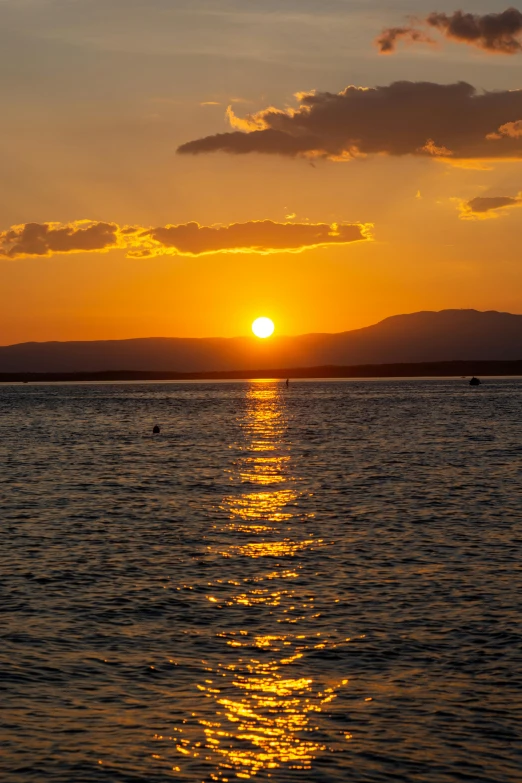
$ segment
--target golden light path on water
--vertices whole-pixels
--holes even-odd
[[[318,754],[335,749],[326,746],[318,731],[317,717],[334,700],[339,687],[347,682],[318,682],[302,668],[305,653],[336,645],[319,632],[310,633],[310,625],[317,616],[310,588],[298,595],[294,587],[300,570],[299,555],[323,546],[321,539],[302,537],[302,524],[293,507],[299,495],[299,480],[292,462],[282,388],[280,384],[254,383],[248,388],[245,413],[240,422],[243,438],[241,453],[229,478],[242,489],[223,498],[221,509],[229,517],[223,528],[228,545],[218,551],[224,559],[224,578],[217,581],[216,588],[229,587],[207,596],[208,601],[222,611],[229,607],[254,613],[270,608],[271,628],[281,632],[260,634],[243,627],[219,631],[215,636],[228,649],[219,665],[208,666],[204,681],[197,684],[197,689],[208,701],[198,719],[205,738],[195,743],[186,737],[177,744],[182,757],[200,757],[210,771],[206,780],[223,781],[252,778],[263,772],[265,777],[277,776],[279,769],[309,770]],[[245,578],[241,567],[228,567],[245,559],[257,561],[257,567],[248,569],[249,576]],[[296,567],[283,567],[279,560],[287,562],[292,557]],[[306,620],[307,633],[299,633],[299,623]],[[246,535],[247,543],[234,543]],[[347,732],[342,738],[344,746],[349,737]]]
[[[4,385],[0,398],[0,448],[9,451],[0,489],[4,534],[0,554],[3,617],[0,780],[9,783],[166,783],[229,783],[247,779],[250,783],[522,783],[517,743],[521,726],[519,601],[516,580],[522,516],[522,382],[490,379],[480,393],[459,379],[418,381],[299,382],[162,384]],[[162,424],[159,438],[150,432],[156,420]]]

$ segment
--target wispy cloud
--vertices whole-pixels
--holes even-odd
[[[388,28],[381,33],[376,40],[377,45],[381,54],[387,54],[394,53],[397,48],[397,44],[402,41],[408,44],[417,43],[423,43],[432,45],[436,44],[435,40],[425,32],[410,26],[400,26],[396,27]]]
[[[371,225],[360,223],[279,223],[268,220],[212,226],[202,226],[195,222],[160,227],[120,226],[116,223],[96,222],[83,220],[66,224],[54,223],[29,223],[18,225],[0,233],[0,257],[7,259],[34,257],[47,257],[59,254],[86,252],[105,252],[118,249],[126,251],[128,257],[145,258],[166,255],[196,256],[218,253],[251,253],[298,252],[322,246],[339,245],[371,239]]]
[[[252,153],[275,154],[291,157],[326,158],[333,160],[347,160],[372,154],[411,155],[453,160],[522,158],[522,133],[517,132],[522,123],[522,90],[481,92],[465,82],[445,85],[428,82],[404,82],[372,88],[349,86],[340,93],[312,92],[298,94],[299,106],[295,109],[281,110],[271,107],[239,119],[230,107],[226,113],[234,131],[209,136],[186,143],[177,150],[181,154],[197,154],[220,151],[236,155]]]
[[[446,39],[474,46],[488,53],[510,55],[522,52],[522,12],[512,7],[502,12],[481,15],[457,11],[452,14],[433,12],[423,19],[413,19],[409,25],[385,29],[376,39],[376,43],[381,53],[390,54],[395,52],[400,40],[408,44],[415,43],[435,44],[434,40],[425,30],[419,29],[419,26],[438,31]]]

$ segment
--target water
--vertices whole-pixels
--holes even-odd
[[[522,382],[491,380],[477,390],[454,380],[357,382],[269,383],[17,386],[0,387],[0,502],[2,511],[0,563],[0,772],[7,783],[55,783],[272,780],[278,783],[366,781],[509,783],[522,780],[519,734],[522,709],[521,642]],[[160,437],[150,435],[155,422],[163,427]]]

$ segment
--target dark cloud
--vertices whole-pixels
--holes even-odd
[[[65,225],[53,223],[29,223],[14,227],[8,231],[0,233],[0,255],[10,258],[15,258],[21,256],[47,256],[57,253],[100,251],[117,245],[117,225],[112,223],[79,221],[73,224]]]
[[[497,217],[499,211],[510,208],[522,206],[522,193],[515,197],[506,197],[502,196],[486,197],[477,197],[467,202],[459,201],[460,212],[461,219],[482,219],[492,217]]]
[[[517,198],[507,197],[477,197],[468,202],[468,206],[476,213],[481,213],[501,208],[520,205],[521,201]]]
[[[287,250],[298,250],[321,245],[343,244],[364,239],[364,227],[359,224],[318,224],[278,223],[267,220],[241,223],[220,227],[205,227],[195,223],[157,228],[150,231],[150,236],[164,248],[172,248],[181,254],[197,254],[229,251],[250,251],[265,252]]]
[[[434,44],[435,42],[429,35],[421,30],[408,26],[396,27],[385,29],[380,36],[376,39],[376,43],[379,48],[380,53],[387,54],[395,52],[399,41],[403,41],[407,43],[423,43]]]
[[[508,54],[514,54],[522,51],[522,44],[520,40],[522,33],[522,13],[514,8],[510,8],[500,13],[493,13],[482,16],[458,11],[451,15],[434,12],[427,17],[427,24],[439,30],[448,38],[476,46],[489,52]]]
[[[451,14],[433,12],[418,23],[436,29],[447,39],[475,46],[487,52],[510,55],[522,52],[522,12],[512,7],[502,12],[480,15],[458,11]],[[381,53],[388,54],[394,52],[398,41],[429,43],[433,43],[432,39],[416,26],[410,25],[402,27],[388,28],[375,41]]]
[[[178,154],[196,154],[208,152],[221,151],[233,154],[244,154],[254,152],[292,156],[306,154],[317,146],[319,140],[316,136],[308,135],[296,136],[268,127],[261,130],[254,130],[247,132],[238,131],[218,134],[184,144],[178,148]]]
[[[0,257],[8,258],[50,256],[58,253],[101,252],[118,248],[127,251],[127,256],[143,258],[161,255],[187,255],[194,256],[211,253],[232,252],[266,253],[275,252],[297,252],[315,247],[344,244],[369,239],[371,225],[358,223],[322,224],[302,223],[282,223],[267,220],[233,224],[226,226],[201,226],[196,222],[179,225],[151,228],[136,226],[119,226],[113,223],[80,221],[66,225],[54,223],[30,223],[14,227],[0,234]]]
[[[340,93],[313,92],[300,95],[299,109],[285,111],[269,108],[240,120],[229,114],[233,124],[246,130],[213,135],[184,144],[177,151],[181,154],[196,154],[219,151],[235,154],[258,153],[325,158],[344,160],[369,154],[410,155],[456,159],[522,158],[522,133],[517,133],[522,121],[522,90],[480,92],[465,82],[447,85],[424,82],[397,82],[388,86],[372,88],[348,87]]]

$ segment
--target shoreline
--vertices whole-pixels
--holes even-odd
[[[301,368],[243,370],[199,372],[136,371],[125,370],[90,372],[48,372],[0,373],[0,384],[24,383],[103,382],[182,381],[256,380],[339,379],[420,378],[457,378],[464,379],[473,375],[480,376],[513,377],[522,376],[522,360],[517,361],[461,361],[340,366],[324,366]]]

